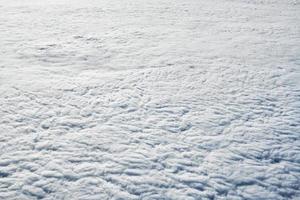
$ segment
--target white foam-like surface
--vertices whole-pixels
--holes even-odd
[[[118,0],[58,1],[44,2],[36,0],[0,0],[0,199],[189,199],[300,199],[300,110],[299,60],[300,54],[300,1],[263,0],[259,1],[233,0],[205,1],[201,0],[125,1]]]

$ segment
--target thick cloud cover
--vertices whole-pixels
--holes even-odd
[[[253,1],[221,0],[204,1],[200,0],[126,1],[117,0],[87,1],[52,1],[48,3],[35,0],[21,1],[0,0],[0,199],[252,199],[300,199],[300,193],[300,88],[299,84],[300,30],[300,5],[298,1],[281,1],[271,0]]]

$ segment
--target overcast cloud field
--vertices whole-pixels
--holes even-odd
[[[0,200],[7,200],[132,200],[300,200],[300,0],[76,0],[0,0]]]

